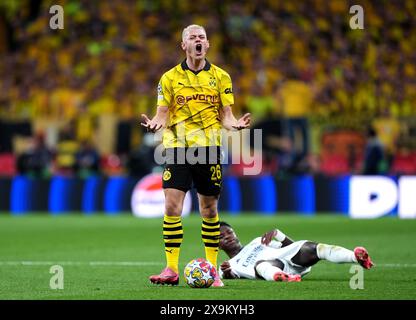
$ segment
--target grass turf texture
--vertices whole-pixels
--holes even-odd
[[[221,214],[222,219],[233,225],[243,244],[277,226],[295,240],[307,239],[330,244],[337,244],[351,249],[358,245],[363,245],[368,249],[377,267],[364,273],[364,290],[352,290],[349,285],[351,276],[349,264],[334,264],[323,261],[314,266],[310,274],[299,283],[278,283],[259,280],[225,280],[225,288],[191,289],[185,284],[182,275],[178,287],[156,286],[149,283],[148,276],[160,272],[164,266],[165,256],[161,229],[162,219],[139,219],[126,214],[115,216],[96,215],[87,217],[76,213],[55,217],[45,214],[34,214],[14,217],[2,212],[0,216],[0,299],[86,299],[221,300],[349,299],[416,299],[416,251],[414,247],[416,240],[416,220],[401,220],[390,217],[373,220],[352,220],[344,216],[326,215],[307,217],[280,214],[273,216],[264,216],[244,213],[238,216]],[[204,257],[204,250],[200,234],[201,220],[197,214],[183,219],[184,239],[181,250],[180,265],[181,272],[186,264],[193,258]],[[53,290],[48,286],[52,275],[48,269],[54,264],[61,264],[64,269],[64,290]],[[226,259],[225,253],[220,252],[219,261]],[[22,265],[21,261],[31,261]]]

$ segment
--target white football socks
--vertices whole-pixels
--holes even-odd
[[[274,281],[274,276],[276,272],[283,272],[281,269],[272,265],[268,262],[262,262],[256,266],[256,270],[258,274],[268,281]]]
[[[318,258],[322,260],[326,260],[335,263],[357,263],[357,261],[353,251],[347,249],[339,246],[331,245],[330,245],[319,243],[317,246],[317,254]]]

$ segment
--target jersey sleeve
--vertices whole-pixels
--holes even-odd
[[[277,249],[281,248],[282,246],[282,242],[279,241],[275,238],[273,238],[269,244],[266,246],[271,247]],[[262,244],[261,241],[262,237],[258,237],[254,239],[253,239],[252,243],[255,244]]]
[[[157,106],[165,106],[169,107],[171,105],[172,99],[172,87],[170,79],[164,74],[161,78],[158,85],[157,90]]]
[[[282,247],[282,243],[281,242],[276,240],[272,240],[268,245],[268,246],[273,248],[278,249]]]
[[[220,87],[220,97],[222,106],[232,105],[234,104],[234,100],[232,84],[231,77],[226,73],[225,73],[221,76]]]

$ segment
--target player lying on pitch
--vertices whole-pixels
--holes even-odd
[[[339,246],[324,244],[306,240],[298,241],[294,241],[286,236],[284,233],[277,229],[269,231],[261,237],[256,238],[245,246],[241,244],[232,227],[225,222],[220,222],[220,239],[219,248],[225,251],[231,259],[222,263],[219,271],[221,278],[228,279],[242,278],[251,279],[263,279],[269,281],[275,281],[296,282],[301,281],[301,277],[310,272],[312,266],[321,260],[325,260],[335,263],[357,263],[366,269],[370,269],[373,265],[366,249],[362,247],[357,247],[352,251]]]

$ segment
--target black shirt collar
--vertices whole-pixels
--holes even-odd
[[[206,59],[205,58],[206,63],[203,69],[197,71],[191,70],[188,66],[186,62],[186,58],[181,64],[182,69],[185,70],[189,70],[195,74],[197,74],[201,71],[203,70],[207,71],[210,70],[211,65],[209,61]]]

